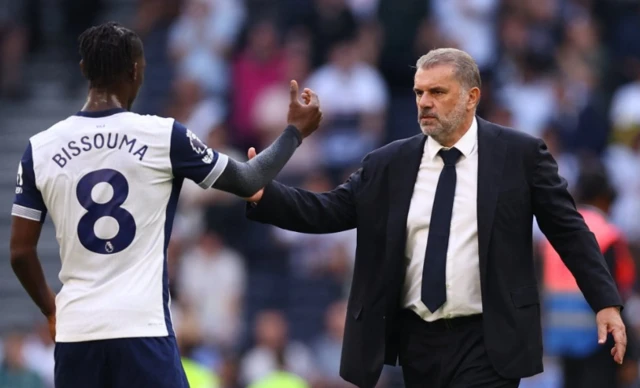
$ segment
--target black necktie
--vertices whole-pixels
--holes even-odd
[[[438,152],[445,163],[439,178],[432,210],[423,271],[421,294],[422,301],[432,314],[446,302],[446,262],[456,182],[456,164],[462,154],[458,149],[452,148],[448,150],[442,149]]]

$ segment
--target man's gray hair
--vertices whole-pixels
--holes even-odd
[[[416,64],[416,69],[428,69],[440,65],[450,65],[454,66],[455,76],[463,87],[468,90],[474,87],[481,88],[481,79],[479,69],[474,59],[467,52],[453,48],[438,48],[430,51],[419,58]]]

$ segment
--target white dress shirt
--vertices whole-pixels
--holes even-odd
[[[407,221],[407,237],[405,253],[406,259],[406,276],[403,289],[403,307],[411,309],[427,321],[482,313],[482,307],[480,282],[477,213],[478,161],[477,136],[477,122],[474,116],[471,127],[454,146],[461,152],[462,156],[456,165],[457,176],[446,265],[446,303],[434,312],[430,312],[421,300],[422,276],[431,215],[437,186],[440,174],[445,164],[438,153],[444,147],[430,137],[426,141],[410,205]]]

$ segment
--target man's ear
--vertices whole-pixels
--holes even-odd
[[[475,87],[470,89],[469,93],[469,97],[467,107],[470,110],[477,108],[478,105],[481,97],[481,92],[479,88]]]

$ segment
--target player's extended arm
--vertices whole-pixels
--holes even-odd
[[[343,184],[331,191],[322,193],[315,193],[301,189],[289,187],[275,181],[266,186],[258,204],[247,204],[247,217],[252,220],[273,225],[285,229],[303,233],[317,234],[322,233],[333,233],[355,228],[357,223],[357,217],[354,193],[361,180],[362,168],[351,175],[349,179]]]
[[[19,217],[13,215],[10,244],[10,259],[12,268],[17,277],[22,285],[44,315],[50,318],[55,316],[55,294],[48,285],[45,279],[42,268],[37,253],[37,244],[41,233],[42,225],[40,222]]]
[[[254,158],[246,162],[240,162],[229,158],[227,165],[222,173],[212,187],[221,190],[243,197],[249,197],[265,186],[269,182],[274,179],[279,172],[286,164],[302,141],[302,136],[296,127],[290,125],[285,130],[270,146]]]

